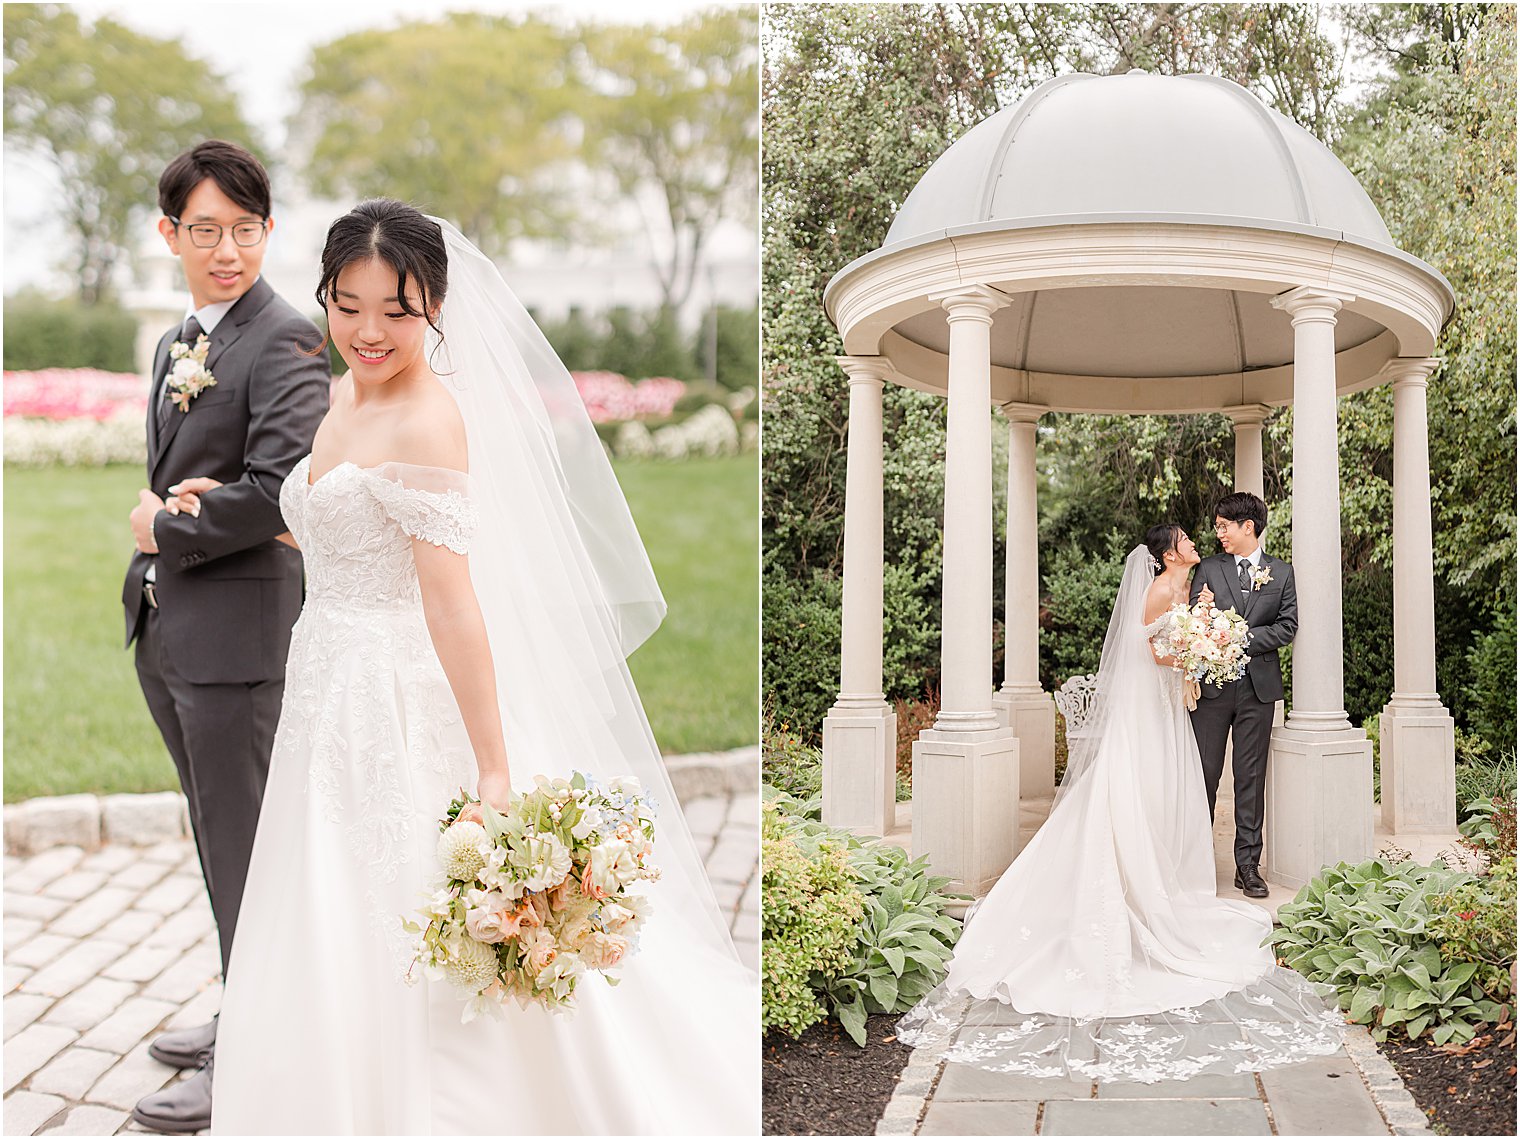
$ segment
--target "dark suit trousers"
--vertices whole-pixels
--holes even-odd
[[[1248,678],[1226,685],[1218,697],[1200,700],[1191,715],[1201,759],[1211,821],[1214,814],[1218,786],[1222,775],[1227,740],[1233,735],[1233,768],[1235,807],[1235,832],[1234,855],[1237,867],[1259,865],[1263,843],[1265,784],[1275,703],[1259,701]]]
[[[175,764],[187,799],[194,836],[218,931],[224,977],[245,884],[283,693],[284,679],[248,683],[197,684],[182,676],[163,649],[157,611],[145,605],[136,648],[136,668],[147,703]]]

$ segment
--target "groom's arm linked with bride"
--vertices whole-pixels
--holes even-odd
[[[1247,671],[1241,679],[1221,687],[1204,684],[1197,708],[1191,714],[1202,765],[1210,815],[1212,819],[1228,741],[1233,737],[1236,884],[1248,897],[1265,898],[1268,890],[1258,871],[1263,842],[1266,774],[1276,702],[1285,698],[1279,651],[1291,644],[1298,627],[1296,591],[1291,564],[1266,553],[1260,544],[1267,527],[1267,507],[1260,498],[1246,491],[1224,496],[1215,507],[1215,531],[1223,551],[1200,562],[1190,587],[1190,603],[1195,603],[1206,586],[1213,592],[1216,606],[1237,611],[1250,627]]]

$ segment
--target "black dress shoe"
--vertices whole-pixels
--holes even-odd
[[[210,1130],[214,1056],[212,1050],[208,1049],[199,1057],[202,1065],[195,1075],[142,1098],[133,1109],[132,1118],[139,1125],[164,1134],[189,1134]]]
[[[197,1068],[202,1061],[201,1055],[206,1049],[214,1047],[217,1031],[217,1018],[206,1024],[192,1028],[163,1033],[150,1043],[148,1051],[153,1058],[172,1067],[181,1068]]]
[[[1256,866],[1238,866],[1234,881],[1235,887],[1241,889],[1245,896],[1253,898],[1266,898],[1269,894],[1268,886],[1261,877]]]

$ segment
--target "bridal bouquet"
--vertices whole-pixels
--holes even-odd
[[[1168,655],[1177,661],[1176,667],[1185,677],[1185,702],[1190,710],[1196,707],[1202,681],[1220,687],[1245,675],[1248,662],[1246,649],[1249,630],[1245,619],[1233,610],[1221,610],[1215,605],[1201,601],[1192,607],[1180,603],[1168,611],[1166,620],[1150,641],[1157,656]]]
[[[577,772],[570,780],[536,777],[534,791],[513,798],[505,814],[461,791],[441,821],[438,855],[444,881],[419,912],[425,923],[402,922],[419,941],[416,960],[430,980],[446,979],[470,997],[461,1018],[466,1022],[514,997],[523,1008],[534,1002],[556,1011],[574,1011],[577,981],[588,972],[599,972],[616,985],[615,970],[632,950],[649,909],[647,900],[629,890],[636,882],[660,877],[653,864],[654,810],[635,779],[613,779],[604,789]]]

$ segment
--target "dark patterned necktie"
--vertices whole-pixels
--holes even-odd
[[[168,372],[161,385],[157,411],[158,425],[160,429],[166,426],[174,405],[169,395]],[[193,348],[197,340],[203,333],[202,327],[195,316],[191,315],[184,324],[178,340]],[[168,371],[172,372],[174,362],[171,358]]]
[[[1239,586],[1243,595],[1248,595],[1251,591],[1252,585],[1249,560],[1245,559],[1241,559],[1238,564],[1238,574]]]

